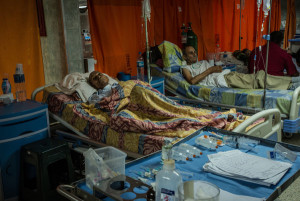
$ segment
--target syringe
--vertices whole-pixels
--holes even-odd
[[[190,158],[183,153],[175,150],[172,150],[172,158],[177,161],[188,161],[189,159]]]
[[[183,147],[188,150],[193,154],[193,157],[199,156],[203,154],[201,150],[191,145],[184,143],[183,143],[178,146]]]

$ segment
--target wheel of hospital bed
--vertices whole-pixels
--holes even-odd
[[[285,132],[284,131],[283,136],[288,139],[292,138],[293,134],[294,133],[289,133]]]

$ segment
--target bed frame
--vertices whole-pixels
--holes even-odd
[[[281,126],[280,113],[278,109],[270,109],[268,110],[260,111],[260,112],[252,116],[242,123],[236,128],[232,131],[244,134],[264,138],[268,138],[275,135],[277,136],[277,141],[281,142]],[[65,138],[73,139],[74,141],[79,140],[89,145],[97,147],[109,146],[103,143],[94,141],[90,139],[84,134],[79,131],[64,120],[58,116],[54,114],[49,111],[49,116],[51,117],[73,132],[74,134],[68,132],[60,131],[56,132],[60,137]],[[34,90],[31,96],[31,100],[35,100],[37,93],[41,92],[45,88],[54,84],[49,84],[38,88]],[[246,132],[246,128],[253,123],[264,116],[265,122],[258,125]],[[124,150],[121,150],[127,153],[129,157],[138,158],[144,155]]]

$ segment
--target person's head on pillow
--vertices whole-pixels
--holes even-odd
[[[90,73],[89,78],[89,82],[91,85],[92,86],[97,89],[97,90],[102,89],[107,85],[108,85],[109,81],[108,77],[105,75],[97,71],[94,71]]]
[[[196,51],[193,46],[188,46],[190,45],[186,46],[183,49],[183,58],[187,63],[189,65],[193,64],[197,62],[197,57],[198,59]]]

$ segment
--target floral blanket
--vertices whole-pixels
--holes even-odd
[[[120,82],[118,86],[113,89],[112,95],[103,99],[99,102],[95,104],[89,104],[78,101],[74,97],[65,95],[54,89],[50,89],[46,94],[45,100],[48,104],[49,110],[60,117],[80,131],[96,141],[102,142],[115,147],[142,154],[148,154],[161,149],[163,142],[166,137],[179,138],[185,137],[193,133],[197,130],[205,126],[211,126],[222,129],[231,130],[238,126],[246,117],[232,109],[226,112],[218,112],[181,105],[169,99],[153,88],[146,83],[137,81],[130,80],[125,82]],[[236,117],[227,121],[229,114]]]

